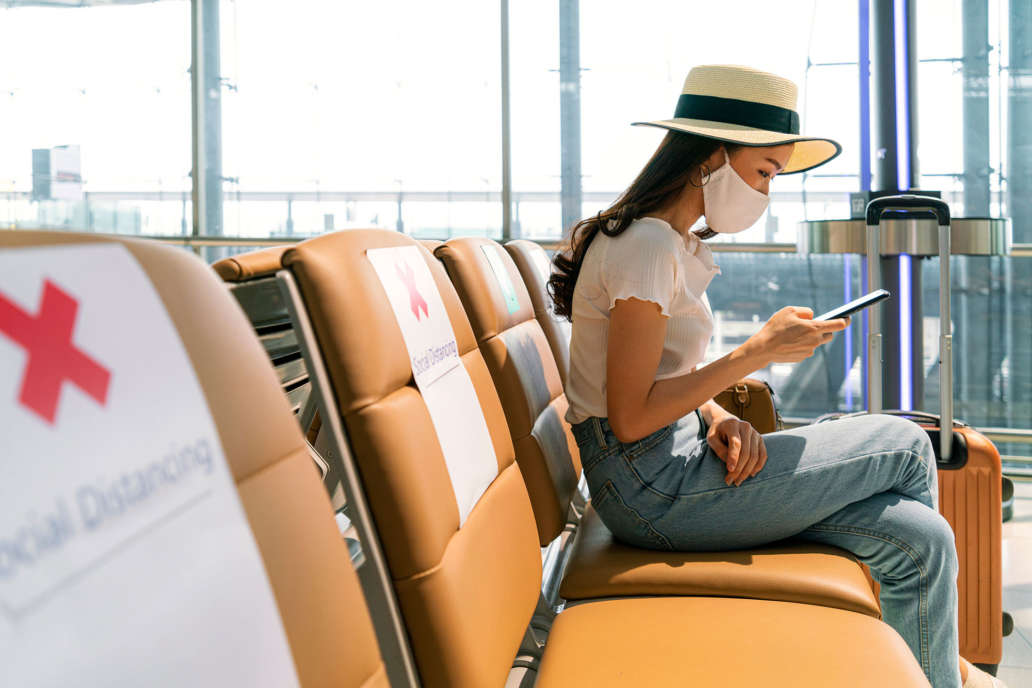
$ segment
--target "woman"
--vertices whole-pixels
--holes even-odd
[[[549,287],[556,313],[573,321],[567,419],[572,423],[596,511],[618,539],[641,547],[687,551],[748,548],[791,536],[832,545],[854,552],[880,583],[883,618],[903,636],[935,688],[1004,685],[958,656],[956,554],[953,531],[937,509],[938,486],[933,449],[926,433],[910,421],[886,415],[869,415],[764,435],[715,404],[711,398],[734,381],[773,362],[800,362],[848,325],[848,319],[817,323],[810,308],[788,306],[775,313],[754,336],[730,353],[698,370],[713,328],[705,289],[719,270],[702,238],[748,229],[766,209],[771,181],[779,174],[799,172],[827,162],[841,151],[833,140],[799,136],[795,84],[783,78],[743,67],[707,66],[692,69],[672,120],[641,123],[670,130],[637,178],[610,209],[575,225],[567,250],[557,255]],[[692,232],[691,228],[704,215],[708,226]]]

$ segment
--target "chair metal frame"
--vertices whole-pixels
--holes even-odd
[[[329,432],[329,441],[336,455],[330,459],[338,461],[348,505],[348,514],[360,537],[365,561],[358,570],[392,688],[406,686],[414,688],[420,685],[416,666],[384,553],[350,447],[327,369],[317,342],[305,303],[292,273],[285,269],[277,271],[275,279],[298,337],[300,348],[308,370],[311,386],[312,414],[317,409],[323,424],[322,432]]]

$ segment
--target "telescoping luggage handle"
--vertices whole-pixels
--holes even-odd
[[[953,408],[952,371],[952,345],[950,303],[950,211],[947,203],[938,198],[912,195],[897,195],[877,198],[869,202],[866,208],[867,242],[867,268],[869,289],[873,290],[881,287],[879,228],[885,212],[909,214],[932,213],[938,222],[940,269],[940,345],[939,354],[940,376],[940,454],[943,461],[950,459],[952,447]],[[868,361],[868,373],[867,386],[869,411],[876,414],[882,410],[882,347],[880,305],[870,308],[867,345]]]

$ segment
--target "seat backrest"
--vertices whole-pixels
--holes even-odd
[[[386,230],[347,230],[310,239],[287,251],[282,261],[296,281],[331,381],[336,402],[383,546],[423,684],[430,686],[503,686],[535,607],[541,582],[541,560],[530,502],[519,470],[499,399],[458,298],[441,264],[420,244],[406,235]],[[454,342],[427,355],[410,357],[411,332],[424,326]],[[455,427],[484,443],[486,451],[470,455],[455,453]],[[416,382],[413,370],[422,379],[429,360],[449,360],[450,370],[432,383]],[[469,502],[464,478],[477,474],[479,499]],[[443,414],[471,403],[473,411],[443,419]],[[373,262],[386,254],[387,267]]]
[[[469,316],[474,333],[500,395],[519,464],[534,506],[540,545],[547,545],[563,530],[569,506],[580,479],[581,467],[578,447],[564,416],[568,406],[554,358],[515,263],[498,243],[486,238],[467,237],[449,240],[435,253],[443,262]]]
[[[337,529],[327,495],[320,484],[300,432],[265,354],[241,311],[209,267],[185,250],[142,241],[127,240],[116,242],[124,246],[152,284],[171,321],[194,370],[269,580],[299,680],[304,685],[387,686],[387,679],[365,602],[346,547]],[[112,245],[113,240],[87,235],[52,232],[0,231],[0,252],[14,248]],[[170,616],[193,604],[198,629],[211,615],[223,613],[195,599],[167,600]],[[167,628],[147,628],[152,637],[140,643],[158,653],[169,640]],[[67,625],[81,625],[80,633],[88,633],[90,619],[68,618]],[[196,566],[199,562],[177,561],[173,550],[168,562]],[[219,568],[219,551],[205,564]],[[125,321],[131,328],[135,313],[125,312]],[[226,663],[237,661],[227,650]],[[125,648],[113,648],[113,657]]]
[[[535,314],[547,338],[564,385],[568,379],[570,338],[572,329],[570,321],[555,315],[547,289],[547,282],[551,273],[551,264],[546,251],[540,244],[524,239],[519,239],[506,242],[505,247],[515,262],[523,279],[534,307]]]

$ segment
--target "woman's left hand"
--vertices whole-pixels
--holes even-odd
[[[718,419],[709,427],[706,438],[709,445],[718,456],[726,465],[729,471],[724,481],[729,485],[733,482],[737,487],[746,479],[758,473],[765,465],[767,458],[767,451],[761,435],[751,424],[732,415],[728,414]]]

